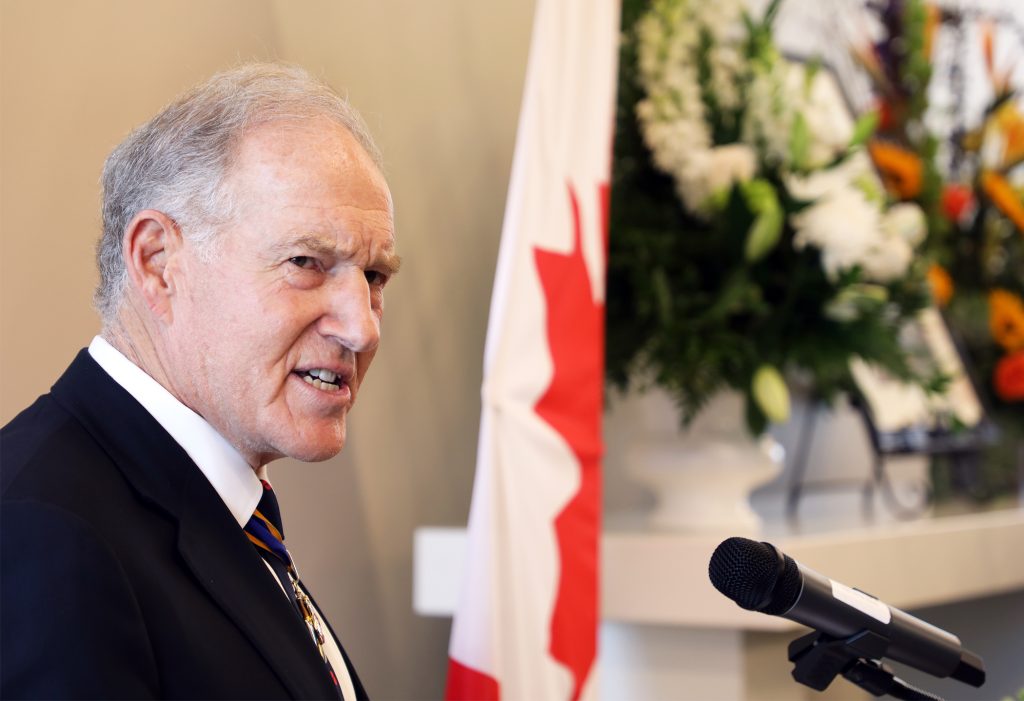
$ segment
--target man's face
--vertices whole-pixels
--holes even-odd
[[[376,350],[380,336],[384,284],[397,268],[390,194],[379,170],[347,130],[325,119],[312,125],[277,122],[257,128],[244,137],[226,184],[233,199],[234,220],[220,227],[206,260],[187,241],[174,259],[172,318],[167,326],[168,372],[175,393],[228,439],[254,466],[282,456],[321,461],[339,453],[345,441],[347,415]]]

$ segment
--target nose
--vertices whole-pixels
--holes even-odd
[[[374,308],[370,286],[361,270],[353,269],[340,276],[334,283],[324,286],[324,312],[318,321],[317,328],[321,334],[334,340],[344,347],[358,353],[374,350],[378,346],[380,338],[380,320],[379,311]]]

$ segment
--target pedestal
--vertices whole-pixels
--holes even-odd
[[[791,681],[784,647],[807,629],[785,619],[743,610],[712,588],[707,575],[708,559],[721,538],[711,536],[655,533],[641,530],[605,532],[602,542],[602,620],[599,671],[602,697],[611,701],[624,698],[759,701],[770,699],[862,699],[859,690],[839,680],[822,696]],[[997,645],[1001,659],[1024,660],[1024,641],[1019,637],[1024,599],[1024,560],[1019,553],[1024,537],[1024,511],[1016,510],[939,518],[811,535],[781,535],[771,541],[796,560],[843,583],[867,591],[891,605],[912,612],[923,607],[964,607],[968,621],[973,606],[984,613],[975,630],[958,632],[965,646],[985,656],[990,644]],[[419,529],[415,535],[414,608],[421,615],[450,616],[458,599],[465,537],[463,529]],[[959,684],[956,698],[995,698],[1015,692],[1020,683],[1020,666],[1004,664],[989,668],[989,683],[980,691]]]

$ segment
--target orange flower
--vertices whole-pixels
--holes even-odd
[[[943,267],[937,264],[932,264],[927,273],[927,277],[933,298],[939,307],[945,307],[948,303],[952,296],[954,291],[954,285],[950,275]]]
[[[989,295],[989,323],[992,336],[997,343],[1008,351],[1016,351],[1024,348],[1024,303],[1019,296],[1007,290],[1001,289],[993,289]]]
[[[995,368],[993,376],[993,383],[996,393],[1003,401],[1010,402],[1024,401],[1024,351],[1017,351],[1000,359]]]
[[[1002,212],[1024,236],[1024,202],[1002,174],[987,170],[981,173],[981,187],[994,206]]]
[[[993,47],[994,42],[993,35],[993,26],[991,21],[985,21],[980,23],[979,30],[982,42],[982,51],[986,69],[991,79],[995,78],[994,58],[993,56],[994,52]]]
[[[1024,116],[1016,102],[1008,99],[996,112],[991,118],[993,127],[1000,131],[1005,141],[1002,157],[1002,168],[1009,168],[1024,159]]]
[[[926,19],[924,33],[924,56],[930,60],[932,52],[932,48],[934,45],[934,38],[940,24],[941,18],[941,13],[938,7],[932,3],[925,6],[926,14]]]
[[[1010,92],[1010,79],[1013,72],[1013,66],[1001,72],[997,72],[994,57],[994,26],[992,21],[981,22],[979,29],[981,35],[984,64],[995,93],[998,96],[1004,95]]]
[[[886,188],[901,199],[907,200],[916,197],[921,191],[922,184],[923,166],[919,157],[913,152],[891,143],[875,139],[869,142],[870,155],[881,172]]]

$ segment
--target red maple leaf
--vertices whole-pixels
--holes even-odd
[[[595,302],[581,244],[582,236],[578,199],[571,183],[568,189],[574,225],[574,248],[566,255],[535,248],[534,255],[547,307],[546,331],[554,368],[550,384],[534,407],[537,414],[563,437],[577,459],[580,467],[580,488],[555,520],[561,567],[554,610],[552,614],[550,652],[554,658],[569,668],[574,678],[573,699],[578,699],[596,656],[598,609],[598,557],[601,507],[600,500],[600,459],[602,455],[601,425],[604,340],[604,306]],[[603,241],[607,244],[608,186],[599,185]]]
[[[501,698],[499,683],[494,677],[464,665],[453,658],[449,658],[447,681],[444,698],[448,701],[497,701]]]

